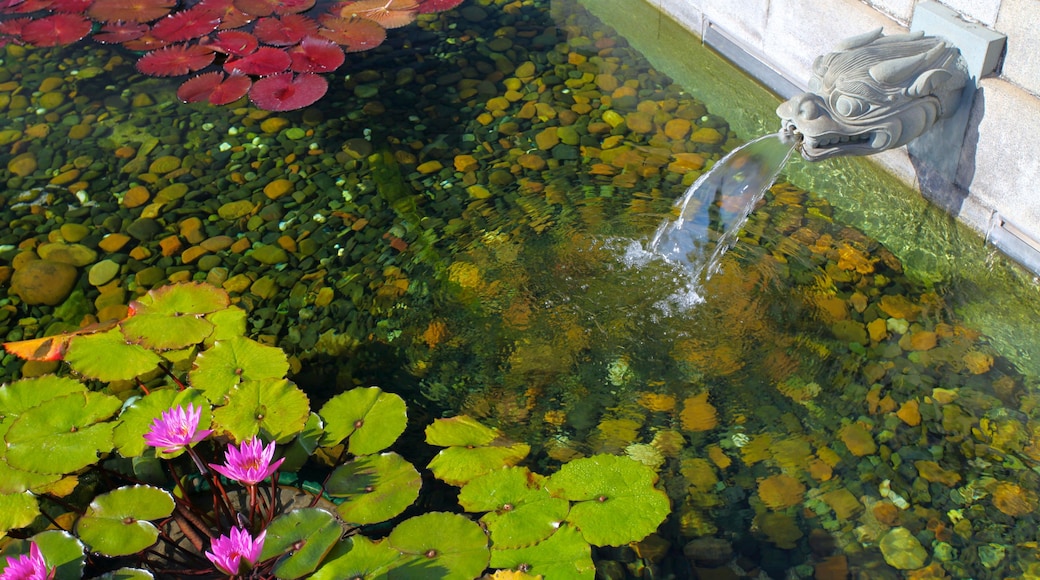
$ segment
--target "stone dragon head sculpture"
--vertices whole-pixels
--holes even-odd
[[[781,135],[800,141],[799,148],[805,160],[816,161],[843,155],[867,155],[902,146],[925,132],[939,119],[953,114],[968,78],[958,49],[942,39],[917,33],[883,36],[879,29],[843,41],[834,52],[818,57],[814,63],[808,92],[791,98],[776,109],[781,121]]]

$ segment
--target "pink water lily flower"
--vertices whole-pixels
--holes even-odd
[[[0,573],[0,580],[48,580],[54,578],[55,570],[48,570],[46,563],[36,543],[31,543],[29,554],[24,554],[17,557],[7,556],[6,561],[6,566]]]
[[[186,411],[184,407],[178,407],[164,411],[160,417],[154,420],[149,431],[144,437],[147,444],[157,448],[166,453],[172,453],[178,450],[189,447],[206,438],[213,431],[209,430],[197,430],[202,409],[201,404],[197,409],[194,405],[189,404]]]
[[[264,448],[260,440],[255,438],[242,442],[238,448],[229,445],[226,452],[224,465],[209,464],[214,470],[231,479],[236,480],[247,486],[253,486],[270,476],[274,473],[284,460],[284,457],[272,463],[275,447],[274,441]]]
[[[242,528],[236,527],[231,529],[228,536],[222,535],[212,540],[211,551],[205,552],[206,557],[223,572],[231,576],[239,575],[244,562],[247,570],[256,565],[260,557],[266,534],[266,530],[263,531],[254,539],[248,531]]]

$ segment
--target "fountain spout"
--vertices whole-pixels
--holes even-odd
[[[840,42],[836,51],[818,57],[814,63],[808,92],[793,97],[776,108],[781,121],[780,135],[784,138],[799,142],[797,148],[807,161],[817,161],[838,156],[872,154],[905,145],[926,132],[939,120],[954,115],[962,101],[961,97],[968,80],[968,73],[958,48],[943,39],[920,32],[886,36],[878,29]]]

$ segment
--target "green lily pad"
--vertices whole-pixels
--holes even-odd
[[[63,395],[86,392],[86,386],[79,381],[66,377],[61,377],[53,375],[46,375],[38,377],[18,380],[0,388],[0,420],[16,417],[22,413],[46,401]]]
[[[135,315],[120,323],[119,327],[126,340],[147,348],[161,351],[179,349],[202,342],[213,332],[214,327],[212,323],[199,316],[188,315],[176,316],[159,313],[144,313]]]
[[[360,525],[386,521],[400,514],[417,499],[422,482],[420,474],[411,464],[395,453],[384,454],[361,457],[336,468],[326,484],[326,491],[331,497],[346,498],[337,508],[337,512],[348,523]]]
[[[60,530],[49,530],[37,534],[30,539],[38,545],[47,566],[55,571],[55,580],[78,580],[82,577],[85,566],[85,549],[83,543],[67,532]]]
[[[247,313],[242,309],[236,306],[230,306],[230,307],[219,310],[206,315],[205,318],[214,325],[214,332],[203,342],[206,347],[212,346],[215,341],[245,336],[247,326]]]
[[[397,568],[390,570],[388,576],[392,579],[459,578],[476,578],[487,567],[489,559],[488,538],[479,525],[464,516],[442,512],[432,512],[404,520],[386,537],[391,545],[404,554],[414,557]]]
[[[318,446],[324,433],[324,425],[320,416],[315,413],[311,412],[308,417],[303,429],[292,441],[289,445],[283,448],[284,461],[281,467],[283,473],[297,472],[314,452]]]
[[[288,553],[289,556],[279,560],[274,569],[275,576],[282,579],[300,578],[311,573],[315,570],[342,535],[343,529],[332,514],[320,508],[305,508],[295,510],[275,518],[267,528],[267,533],[260,559],[264,560]]]
[[[311,576],[311,580],[370,580],[384,577],[388,570],[397,566],[402,554],[384,540],[375,542],[361,535],[353,535],[336,544],[326,557],[321,567]]]
[[[670,505],[666,493],[653,487],[658,477],[652,469],[630,458],[610,455],[598,455],[592,457],[577,459],[566,464],[556,473],[549,477],[547,488],[553,495],[574,502],[566,520],[575,525],[589,543],[599,546],[620,546],[642,539],[657,529],[669,513]]]
[[[285,354],[281,349],[263,345],[255,341],[244,337],[236,336],[216,343],[197,357],[195,369],[189,373],[189,380],[194,387],[202,390],[214,404],[221,404],[230,389],[241,382],[283,378],[289,370],[288,361]]]
[[[158,488],[147,486],[137,485],[123,487],[95,497],[77,523],[76,530],[80,538],[93,550],[108,556],[122,556],[136,553],[154,544],[158,536],[158,529],[149,521],[169,516],[174,511],[174,500],[170,494]]]
[[[230,305],[230,299],[226,291],[216,286],[202,283],[181,283],[162,286],[152,290],[133,304],[136,314],[149,313],[163,314],[169,316],[198,315],[205,315],[226,308]]]
[[[516,548],[532,545],[552,535],[564,520],[570,508],[569,502],[565,499],[552,497],[544,487],[546,478],[525,468],[512,467],[494,471],[471,480],[460,491],[458,501],[465,510],[471,512],[488,512],[480,519],[488,530],[495,548]]]
[[[490,567],[498,569],[509,569],[547,578],[563,578],[579,580],[591,580],[595,578],[595,566],[591,556],[591,546],[572,525],[563,525],[550,537],[532,546],[512,549],[491,549]]]
[[[319,412],[326,424],[322,445],[333,446],[349,436],[348,451],[355,455],[366,455],[378,452],[390,446],[403,432],[407,424],[406,405],[399,395],[384,392],[378,386],[368,388],[355,388],[335,396],[324,405]]]
[[[525,458],[530,451],[530,446],[523,443],[503,444],[496,446],[470,447],[449,447],[440,451],[429,463],[428,467],[438,479],[455,486],[462,486],[475,478],[495,470],[515,465]]]
[[[98,423],[113,415],[120,407],[121,401],[114,397],[94,392],[84,392],[65,395],[47,401],[24,412],[13,422],[5,435],[7,444],[6,459],[12,468],[40,473],[70,473],[96,462],[100,453],[112,450],[112,423]]]
[[[119,417],[119,421],[113,432],[113,442],[118,452],[124,457],[132,458],[141,455],[149,448],[143,436],[150,431],[153,422],[164,412],[177,407],[186,407],[190,404],[202,409],[199,422],[201,430],[211,423],[211,406],[199,390],[193,389],[180,390],[173,388],[162,388],[154,391],[125,405]],[[171,457],[181,454],[183,450],[179,450],[173,454],[163,454],[162,457]]]
[[[71,338],[64,359],[76,372],[85,377],[110,382],[121,380],[129,380],[156,369],[163,359],[154,352],[136,344],[129,344],[119,328],[113,328],[108,331],[85,335],[79,335]]]
[[[486,445],[502,436],[500,431],[485,426],[469,416],[457,416],[452,418],[438,419],[425,428],[426,439],[429,444],[446,447],[455,446],[479,446]]]
[[[43,474],[12,468],[6,460],[6,445],[0,444],[0,494],[20,494],[26,491],[36,492],[40,489],[61,479],[64,474]],[[16,418],[12,416],[6,420],[0,421],[0,441],[5,440],[7,431]]]
[[[9,530],[21,528],[30,525],[40,513],[36,497],[28,492],[9,494],[0,494],[0,537],[4,536]]]
[[[245,381],[228,394],[226,405],[213,410],[214,430],[228,433],[235,441],[240,442],[254,437],[262,430],[272,439],[279,443],[286,443],[302,431],[309,416],[309,401],[306,395],[293,383],[285,379]]]

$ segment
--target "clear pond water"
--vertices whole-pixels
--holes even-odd
[[[298,382],[318,401],[354,384],[375,384],[403,395],[422,417],[467,413],[530,443],[539,470],[592,453],[624,453],[656,467],[674,512],[656,536],[637,546],[597,553],[601,569],[617,577],[685,578],[728,563],[711,557],[721,539],[747,574],[800,578],[926,578],[1022,578],[1038,575],[1036,536],[1040,451],[1036,286],[982,242],[862,162],[845,160],[812,167],[794,161],[760,201],[693,307],[668,302],[687,282],[663,261],[633,260],[697,177],[741,144],[775,130],[774,101],[641,2],[599,2],[591,8],[626,12],[611,29],[572,1],[475,2],[392,34],[386,46],[351,58],[324,100],[304,111],[275,114],[237,105],[214,107],[180,105],[175,82],[135,75],[130,54],[87,42],[56,50],[8,48],[0,72],[0,176],[4,184],[0,221],[0,331],[7,341],[41,336],[114,314],[140,292],[171,281],[204,280],[224,286],[249,314],[250,332],[291,352]],[[76,287],[58,306],[30,306],[10,293],[12,267],[59,250],[74,256]],[[4,358],[6,377],[61,370]]]

